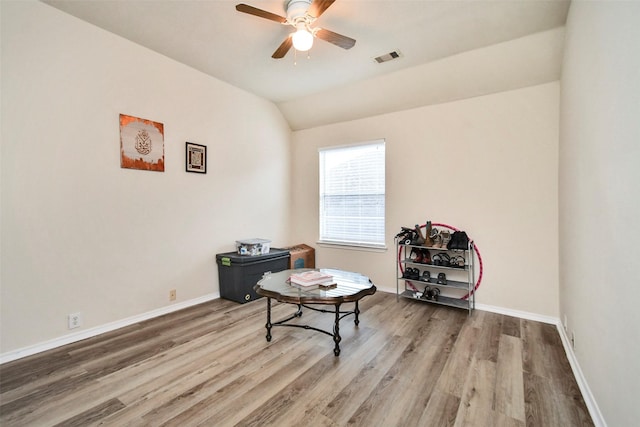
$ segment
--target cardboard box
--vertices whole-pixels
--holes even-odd
[[[305,268],[315,268],[315,252],[314,248],[304,244],[300,244],[282,249],[289,250],[290,254],[289,267],[290,269]]]

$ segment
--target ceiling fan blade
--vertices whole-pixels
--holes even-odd
[[[317,18],[324,13],[325,10],[333,4],[335,0],[313,0],[308,12],[309,15]]]
[[[338,46],[344,49],[349,49],[355,45],[356,40],[340,34],[324,29],[318,29],[316,33],[315,32],[316,37]]]
[[[275,59],[280,59],[284,57],[290,49],[292,46],[292,37],[288,36],[283,42],[276,50],[271,57]]]
[[[287,19],[286,18],[264,10],[245,4],[239,4],[235,6],[237,11],[249,14],[281,23],[286,23]]]

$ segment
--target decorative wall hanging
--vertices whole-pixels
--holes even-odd
[[[155,122],[148,120],[126,115],[120,114],[121,167],[125,168],[158,171],[164,172],[164,128],[162,123]]]
[[[206,173],[206,146],[192,143],[186,142],[186,172]]]

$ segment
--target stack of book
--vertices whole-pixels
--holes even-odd
[[[306,290],[315,289],[329,289],[337,286],[333,280],[333,276],[319,271],[312,270],[290,275],[290,285]]]

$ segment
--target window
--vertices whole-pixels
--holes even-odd
[[[328,243],[379,248],[385,248],[385,143],[383,139],[364,144],[320,149],[319,155],[320,185],[320,243]]]

